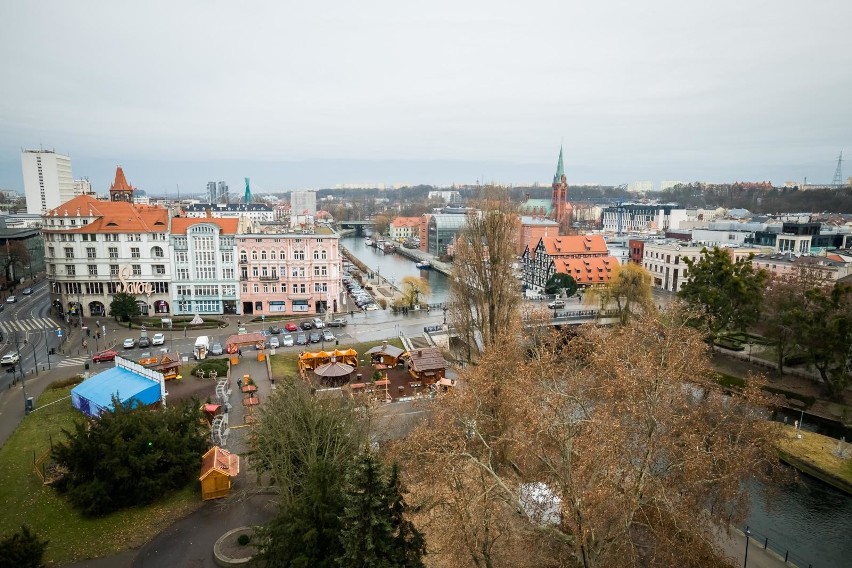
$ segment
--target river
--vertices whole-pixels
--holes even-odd
[[[373,247],[366,247],[364,237],[350,236],[341,239],[341,244],[347,248],[352,254],[372,269],[377,271],[381,276],[390,280],[392,284],[399,286],[402,278],[406,276],[414,276],[426,278],[432,290],[427,302],[432,304],[445,302],[449,295],[449,283],[446,276],[434,270],[420,270],[415,267],[415,261],[394,253],[385,253]]]
[[[815,568],[838,568],[852,566],[852,498],[817,480],[802,475],[799,483],[781,489],[773,495],[771,504],[765,503],[760,485],[748,485],[752,503],[751,512],[746,522],[752,530],[770,539],[770,548],[783,552],[786,548],[805,561],[803,568],[809,563]],[[418,270],[412,260],[393,253],[387,254],[365,245],[363,237],[351,236],[340,239],[342,244],[369,267],[398,285],[404,276],[426,277],[432,290],[428,303],[445,302],[450,292],[447,276],[432,270]],[[806,418],[806,429],[816,429]]]

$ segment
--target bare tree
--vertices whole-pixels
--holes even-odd
[[[31,257],[29,251],[24,243],[20,241],[7,241],[6,247],[0,249],[0,255],[2,255],[3,272],[8,282],[13,282],[20,278],[15,268],[22,269],[27,266],[31,263]]]
[[[443,531],[456,535],[461,528],[453,524],[474,499],[491,498],[492,517],[471,520],[480,531],[465,544],[471,555],[485,551],[484,526],[536,533],[536,550],[520,547],[527,561],[517,561],[518,544],[503,548],[499,539],[489,545],[489,562],[473,561],[476,566],[516,565],[601,567],[642,566],[719,566],[714,532],[744,518],[748,502],[742,482],[774,471],[778,463],[772,446],[779,427],[768,421],[763,408],[771,402],[754,386],[728,396],[715,387],[709,366],[709,353],[698,331],[688,326],[680,312],[667,312],[659,318],[638,317],[617,328],[583,327],[575,337],[557,333],[525,350],[517,348],[515,339],[500,339],[487,349],[477,365],[463,373],[464,388],[446,395],[433,420],[413,435],[406,451],[411,462],[440,471],[464,472],[469,465],[480,471],[487,484],[471,475],[458,476],[460,488],[441,487],[453,497],[444,499]],[[551,513],[537,518],[521,490],[532,485],[539,487],[539,506]],[[437,516],[442,510],[435,502],[429,513]],[[435,538],[426,527],[429,543]]]
[[[513,274],[512,265],[515,261],[518,235],[518,216],[505,188],[489,187],[483,191],[477,212],[468,214],[465,227],[458,236],[455,247],[453,272],[451,277],[449,307],[451,320],[460,336],[465,340],[470,355],[471,346],[481,342],[484,347],[493,345],[501,331],[507,329],[517,316],[521,300],[518,283]]]
[[[651,289],[651,276],[649,272],[639,265],[631,263],[614,268],[608,282],[600,286],[589,288],[586,297],[586,301],[593,302],[600,302],[601,307],[605,308],[615,303],[622,324],[626,324],[634,313],[648,313],[653,310],[654,306]]]
[[[404,307],[412,308],[430,295],[431,291],[428,281],[424,278],[413,276],[407,276],[402,278],[401,283],[401,302]]]

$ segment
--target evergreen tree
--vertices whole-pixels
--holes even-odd
[[[330,568],[338,566],[337,559],[344,552],[339,538],[343,508],[340,477],[334,466],[323,461],[317,461],[309,469],[304,480],[303,490],[292,501],[284,502],[276,518],[270,523],[257,529],[257,533],[262,544],[254,560],[257,564],[271,568]]]
[[[42,541],[25,526],[21,526],[21,531],[3,539],[0,543],[0,568],[39,568],[43,566],[42,560],[48,541]]]
[[[423,535],[405,515],[410,507],[404,500],[398,463],[394,462],[391,469],[387,484],[387,494],[386,499],[390,506],[391,521],[394,531],[391,547],[391,558],[393,566],[404,568],[423,568],[422,556],[426,555],[425,539]]]
[[[346,568],[390,568],[398,565],[392,561],[393,551],[392,543],[394,530],[391,521],[391,514],[387,498],[387,484],[381,462],[369,451],[357,456],[347,472],[344,493],[343,529],[339,535],[344,551],[338,561],[340,566]]]
[[[102,515],[124,507],[148,503],[171,490],[179,488],[197,479],[200,458],[207,449],[207,438],[198,404],[194,402],[183,405],[173,405],[155,412],[130,410],[114,399],[112,412],[106,412],[93,422],[81,421],[77,423],[73,432],[64,430],[68,441],[53,448],[53,458],[68,471],[56,486],[62,491],[67,491],[71,504],[87,515]]]
[[[576,292],[578,287],[574,278],[567,274],[557,272],[548,278],[544,290],[546,294],[558,294],[563,292],[566,297],[573,296]]]
[[[110,313],[116,320],[127,321],[133,317],[139,316],[141,312],[138,304],[134,296],[124,292],[118,292],[113,297],[110,307]]]

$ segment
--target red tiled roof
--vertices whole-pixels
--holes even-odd
[[[126,179],[125,175],[121,166],[118,166],[116,170],[115,180],[114,181],[110,188],[110,191],[133,191],[135,188],[128,183]]]
[[[238,475],[240,467],[239,460],[239,455],[233,454],[217,446],[215,446],[203,454],[201,472],[199,480],[202,480],[213,471],[217,471],[231,477]]]
[[[172,219],[172,234],[186,234],[189,227],[195,225],[204,223],[218,225],[224,234],[236,234],[239,221],[239,218],[235,217],[216,218],[212,217],[198,218],[176,217]]]
[[[98,218],[86,224],[73,227],[66,226],[60,227],[45,225],[46,230],[57,229],[82,233],[105,233],[152,232],[163,233],[168,232],[168,212],[165,208],[147,205],[138,205],[127,202],[98,200],[89,195],[81,195],[49,211],[46,216],[61,218],[81,216]]]
[[[421,225],[421,217],[397,217],[392,221],[391,226],[396,227],[413,227]]]
[[[579,284],[596,284],[608,282],[612,274],[612,270],[619,264],[617,258],[610,256],[604,257],[575,258],[565,259],[555,259],[554,264],[557,272],[570,275]]]
[[[563,255],[568,255],[587,254],[591,255],[598,254],[608,254],[608,249],[605,241],[601,235],[576,235],[572,236],[567,236],[545,237],[542,239],[546,251],[549,256],[557,257]]]

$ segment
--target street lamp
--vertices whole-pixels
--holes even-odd
[[[752,350],[753,342],[754,341],[750,340],[748,342],[748,359],[751,364],[752,358]]]
[[[443,314],[443,323],[446,327],[447,321],[447,309],[446,305],[444,305],[442,306]]]
[[[749,527],[746,527],[745,534],[746,540],[746,544],[744,562],[743,567],[746,568],[747,566],[748,553],[750,537],[750,531]]]

